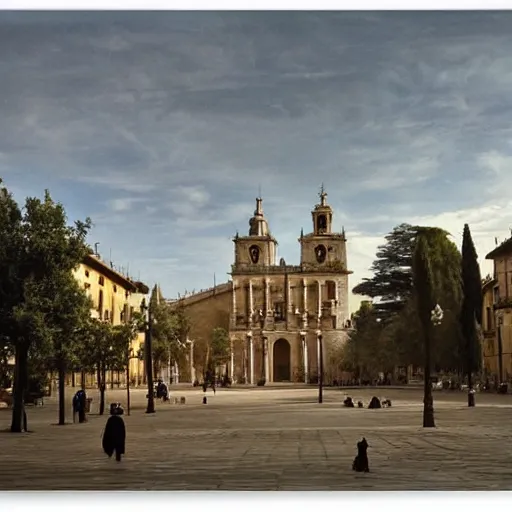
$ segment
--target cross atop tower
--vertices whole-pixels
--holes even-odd
[[[326,206],[326,201],[327,193],[326,193],[324,188],[324,184],[322,182],[321,186],[319,196],[321,200],[321,206]]]

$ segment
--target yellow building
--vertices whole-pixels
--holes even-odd
[[[489,377],[494,376],[499,376],[499,364],[498,349],[496,341],[496,326],[494,312],[494,291],[497,281],[489,275],[482,283],[483,304],[482,321],[482,330],[483,336],[482,353],[483,367],[484,375]]]
[[[500,383],[512,379],[512,238],[508,238],[485,257],[494,261],[494,278],[484,285],[484,368],[489,368],[490,372],[498,378]],[[490,309],[492,300],[492,310]]]
[[[131,321],[135,312],[140,312],[140,306],[143,299],[147,300],[148,288],[142,283],[132,281],[101,260],[99,256],[94,254],[89,254],[74,272],[74,276],[86,291],[94,304],[90,316],[109,322],[113,325],[118,325]],[[144,363],[138,356],[144,340],[144,333],[139,333],[138,337],[132,343],[130,349],[130,379],[132,385],[139,385],[145,381]],[[126,385],[126,376],[124,372],[110,372],[106,383],[112,387]],[[86,375],[86,386],[96,386],[96,375]],[[78,380],[76,375],[71,375],[69,384],[74,385]]]

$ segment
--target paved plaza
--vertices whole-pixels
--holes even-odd
[[[207,406],[201,404],[203,393],[199,389],[185,388],[171,391],[187,399],[187,405],[157,404],[157,414],[144,414],[145,391],[132,391],[132,414],[125,417],[127,428],[127,455],[120,464],[108,458],[101,450],[101,435],[107,416],[90,415],[88,423],[57,426],[56,398],[49,398],[43,407],[28,408],[29,428],[34,431],[25,435],[0,432],[0,489],[68,490],[512,490],[512,396],[477,394],[477,408],[466,408],[466,394],[458,392],[435,392],[436,429],[422,429],[422,390],[370,389],[342,391],[327,388],[323,405],[315,403],[318,392],[314,388],[300,389],[283,387],[275,389],[220,389],[215,396],[209,390]],[[377,410],[343,408],[341,403],[346,393],[367,403],[372,394],[392,399],[392,408]],[[356,474],[351,469],[357,442],[363,435],[368,439],[371,474]],[[107,391],[107,401],[126,401],[125,390]],[[11,411],[2,409],[0,413],[0,430],[9,428]],[[89,394],[93,399],[93,413],[97,411],[97,392],[90,390]],[[68,389],[68,403],[74,392]]]

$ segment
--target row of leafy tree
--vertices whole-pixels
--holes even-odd
[[[116,326],[91,318],[92,302],[72,273],[91,251],[85,240],[91,227],[91,220],[77,221],[70,226],[63,205],[53,200],[47,190],[43,198],[29,197],[21,207],[0,179],[0,349],[3,362],[13,355],[15,359],[11,432],[23,431],[25,414],[24,403],[31,383],[41,384],[49,373],[57,372],[59,385],[59,424],[65,424],[65,382],[66,372],[79,370],[83,373],[95,373],[100,393],[100,412],[103,412],[107,370],[124,370],[129,362],[130,343],[146,325],[140,314],[136,314],[128,323]],[[189,325],[181,308],[173,309],[153,295],[150,305],[153,309],[154,329],[153,359],[156,371],[166,360],[177,360],[183,351],[183,344]]]
[[[0,181],[0,331],[3,359],[12,354],[15,359],[11,432],[21,432],[25,425],[24,402],[31,382],[44,380],[43,376],[51,371],[57,371],[59,379],[59,424],[65,423],[65,376],[68,369],[79,367],[84,370],[97,372],[100,389],[104,389],[106,369],[125,367],[130,342],[134,337],[136,328],[131,325],[114,326],[92,319],[90,313],[92,306],[90,299],[72,274],[90,251],[85,239],[91,227],[90,219],[76,222],[70,227],[63,205],[52,200],[47,190],[43,199],[28,197],[22,208]]]
[[[354,316],[355,331],[343,349],[340,359],[343,369],[352,372],[361,379],[373,380],[378,372],[391,373],[398,366],[424,366],[425,358],[424,330],[418,304],[418,291],[414,281],[414,255],[419,239],[423,240],[423,249],[428,260],[431,275],[432,295],[436,303],[440,305],[444,313],[442,322],[433,330],[431,338],[431,354],[433,369],[461,375],[467,374],[469,365],[475,372],[481,367],[481,351],[478,335],[469,343],[468,338],[474,335],[467,332],[465,317],[475,312],[477,325],[481,323],[482,298],[480,273],[476,253],[468,226],[464,226],[462,255],[445,230],[439,228],[414,226],[403,224],[396,227],[385,237],[386,243],[380,246],[371,269],[373,276],[364,280],[353,289],[353,293],[373,298],[372,304],[363,302],[360,309]]]

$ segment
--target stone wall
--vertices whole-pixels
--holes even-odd
[[[196,371],[196,378],[201,379],[203,373],[206,354],[206,346],[211,337],[213,329],[220,326],[229,332],[229,327],[231,300],[231,283],[224,283],[205,292],[199,293],[186,298],[171,303],[172,306],[183,306],[187,317],[189,318],[191,329],[188,336],[194,343],[194,364]],[[186,378],[190,373],[189,368],[180,368],[180,373]]]

